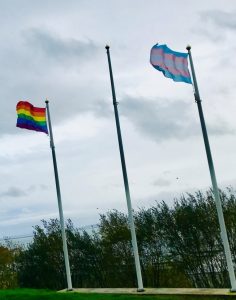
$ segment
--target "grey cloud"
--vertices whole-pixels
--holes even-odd
[[[30,47],[34,48],[36,52],[41,52],[44,56],[53,60],[60,61],[63,65],[69,62],[72,63],[80,62],[86,59],[93,59],[98,51],[100,47],[93,42],[92,40],[82,41],[75,39],[70,38],[64,39],[58,36],[47,31],[35,28],[36,29],[31,29],[24,32],[24,37],[25,35],[26,42]]]
[[[30,192],[28,193],[33,192],[36,190],[36,185],[32,185],[28,187],[27,192]]]
[[[231,134],[235,134],[235,130],[233,128],[229,128],[228,124],[224,121],[220,119],[220,116],[216,124],[211,124],[208,126],[208,130],[210,134],[215,135],[220,135]]]
[[[210,10],[212,11],[208,11],[202,12],[200,16],[201,16],[202,21],[207,22],[211,22],[221,29],[236,29],[236,24],[235,11],[231,12],[227,12],[216,10]]]
[[[206,38],[211,41],[216,43],[222,41],[223,35],[220,31],[213,29],[213,30],[209,28],[202,24],[197,28],[193,28],[192,31],[195,34],[202,37],[202,36]]]
[[[192,113],[193,105],[177,100],[173,102],[166,99],[161,99],[155,102],[145,99],[135,99],[127,96],[122,102],[120,107],[120,111],[127,119],[133,123],[137,130],[151,137],[157,141],[162,141],[170,139],[184,139],[201,134],[200,124],[199,121],[194,119]],[[209,133],[216,135],[232,134],[234,131],[230,129],[226,123],[218,118],[217,119],[217,123],[208,125]]]
[[[47,190],[49,189],[48,185],[42,184],[38,184],[40,185],[32,185],[28,187],[27,192],[28,194],[28,192],[30,193],[38,190],[43,191]]]
[[[168,180],[163,178],[159,178],[153,182],[153,185],[156,186],[163,187],[168,186],[172,183]]]
[[[215,43],[222,43],[227,37],[227,32],[232,32],[235,30],[236,26],[235,11],[233,12],[228,12],[216,10],[207,10],[209,11],[204,11],[199,14],[200,19],[197,25],[193,28],[193,32],[198,35],[204,36],[208,39],[212,40]]]
[[[20,197],[28,195],[26,194],[28,193],[23,190],[17,187],[10,187],[4,192],[0,193],[0,197],[11,197],[16,198]]]
[[[199,14],[199,18],[198,23],[194,26],[192,30],[195,34],[199,35],[204,36],[208,39],[209,39],[215,43],[220,43],[227,38],[227,31],[230,32],[233,30],[235,30],[236,26],[235,11],[233,12],[227,12],[216,10],[207,10],[209,11],[204,11]]]
[[[40,184],[38,185],[32,185],[25,189],[24,190],[20,188],[13,186],[9,187],[7,190],[0,193],[0,198],[7,197],[11,197],[16,198],[20,197],[27,196],[33,192],[34,192],[38,190],[44,191],[49,189],[50,188],[46,185],[44,184]]]
[[[171,174],[171,171],[169,170],[165,170],[163,173],[163,175],[167,175]]]
[[[128,118],[135,126],[138,130],[150,136],[158,141],[162,141],[168,139],[174,138],[176,139],[189,137],[191,135],[196,135],[199,131],[197,126],[194,126],[194,121],[190,118],[191,105],[180,101],[171,102],[166,99],[162,99],[156,102],[145,99],[136,99],[128,97],[121,103],[120,110],[124,116]]]
[[[111,117],[113,112],[113,108],[112,101],[108,102],[106,102],[100,99],[99,98],[96,102],[95,101],[91,107],[92,112],[93,111],[96,116],[101,117],[107,117],[107,118]]]
[[[0,71],[0,81],[3,87],[0,92],[0,98],[3,99],[2,104],[2,110],[4,114],[0,121],[1,134],[15,132],[16,116],[15,105],[21,99],[30,101],[37,106],[44,105],[44,100],[47,96],[50,101],[52,120],[55,125],[73,116],[86,112],[90,112],[102,117],[108,114],[106,105],[102,99],[104,99],[104,91],[101,87],[102,79],[97,74],[104,72],[105,67],[99,65],[101,59],[96,55],[105,56],[105,49],[90,40],[82,41],[78,39],[66,38],[62,37],[47,30],[33,29],[32,28],[19,32],[15,41],[15,46],[12,45],[13,41],[11,40],[0,49],[0,61],[2,67]]]
[[[39,187],[42,191],[49,190],[49,186],[44,184],[40,184]]]

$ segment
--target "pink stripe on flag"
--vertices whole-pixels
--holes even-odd
[[[187,58],[175,56],[176,55],[166,53],[161,49],[152,49],[151,54],[154,58],[155,59],[155,56],[159,56],[156,59],[160,58],[160,60],[163,60],[163,58],[169,60],[179,62],[187,66],[186,67],[188,66]]]
[[[181,75],[186,77],[190,77],[190,75],[188,71],[189,70],[184,70],[173,68],[175,67],[168,66],[165,64],[159,61],[157,62],[159,63],[156,63],[152,61],[152,63],[155,67],[155,65],[160,67],[163,68],[163,69],[168,71],[174,75]]]
[[[190,75],[188,69],[188,64],[187,59],[183,57],[179,57],[172,54],[164,53],[163,49],[152,49],[151,55],[152,59],[151,63],[155,66],[158,66],[170,72],[175,75],[181,75],[186,77],[190,77]],[[169,61],[171,65],[168,64],[168,60]]]

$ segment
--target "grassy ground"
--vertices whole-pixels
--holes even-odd
[[[66,293],[58,293],[54,291],[45,290],[27,289],[14,289],[12,290],[0,290],[0,300],[140,300],[142,297],[145,300],[151,300],[155,299],[158,300],[217,300],[236,299],[236,297],[220,296],[193,296],[189,295],[183,296],[179,296],[167,295],[169,296],[161,295],[156,296],[148,295],[130,295],[108,294],[82,294],[70,292]]]

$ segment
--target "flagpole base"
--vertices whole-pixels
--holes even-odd
[[[145,291],[144,288],[139,288],[138,287],[137,292],[144,292]]]
[[[73,288],[69,288],[68,287],[67,292],[72,292],[73,290]]]

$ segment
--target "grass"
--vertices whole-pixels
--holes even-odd
[[[231,298],[232,300],[232,297],[226,296],[195,296],[187,295],[183,296],[167,295],[134,295],[112,294],[83,294],[71,292],[65,293],[58,293],[54,291],[47,290],[29,289],[13,289],[9,290],[0,290],[0,300],[141,300],[142,297],[145,300],[154,300],[152,299],[161,300],[225,300]]]

